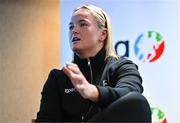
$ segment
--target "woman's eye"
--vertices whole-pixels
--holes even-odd
[[[72,25],[71,25],[69,26],[69,30],[71,30],[75,27]]]
[[[89,24],[83,23],[81,23],[80,26],[83,27],[88,25]]]

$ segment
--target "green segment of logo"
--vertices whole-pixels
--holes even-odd
[[[164,114],[160,109],[156,108],[151,108],[151,113],[153,114],[155,111],[156,109],[158,111],[157,115],[159,119],[160,120],[162,120],[165,116]]]
[[[159,32],[152,31],[148,31],[148,38],[152,38],[152,34],[155,33],[156,33],[156,37],[155,37],[157,42],[161,42],[162,41],[162,37],[161,34],[157,33]]]

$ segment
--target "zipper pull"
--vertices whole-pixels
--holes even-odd
[[[88,59],[88,66],[90,66],[90,59],[88,57],[87,61]]]
[[[90,82],[92,85],[93,81],[93,77],[91,64],[90,59],[90,58],[87,58],[88,62],[88,65],[90,69],[90,75],[91,79]]]
[[[82,123],[84,122],[84,116],[82,114]]]

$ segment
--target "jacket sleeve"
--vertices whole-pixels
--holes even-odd
[[[42,96],[41,99],[40,109],[38,113],[37,114],[37,120],[36,118],[35,122],[51,122],[49,121],[54,122],[61,121],[62,119],[62,113],[61,109],[63,109],[59,106],[61,106],[60,98],[60,94],[58,93],[59,89],[58,91],[57,81],[56,72],[55,70],[52,70],[50,73],[41,93]]]
[[[138,71],[138,68],[136,64],[135,64],[131,61],[124,58],[120,58],[120,59],[111,65],[108,70],[109,81],[107,86],[101,87],[103,86],[97,86],[97,88],[99,92],[99,99],[97,103],[102,108],[107,106],[117,99],[121,97],[130,92],[134,91],[142,93],[143,91],[142,83],[142,79]]]

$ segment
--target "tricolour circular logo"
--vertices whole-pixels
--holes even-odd
[[[167,120],[164,113],[158,108],[153,108],[155,107],[151,108],[152,119],[152,123],[167,123]]]
[[[160,58],[160,56],[161,56],[163,52],[165,47],[165,43],[161,34],[157,32],[153,31],[148,31],[148,32],[144,34],[140,34],[136,40],[134,46],[134,52],[136,56],[140,61],[147,62],[153,62]]]

